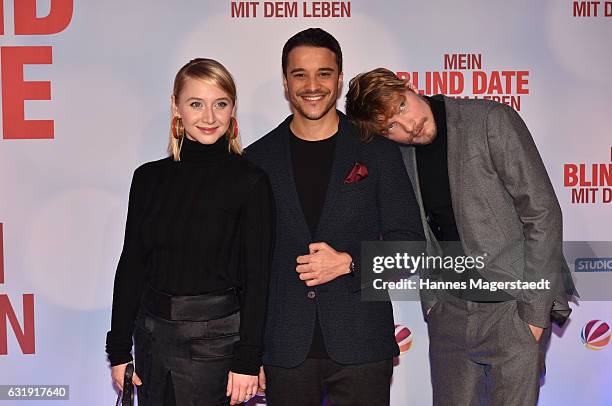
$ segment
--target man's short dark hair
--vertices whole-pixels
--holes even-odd
[[[283,73],[286,77],[286,72],[288,60],[288,55],[290,51],[299,46],[309,46],[322,48],[326,48],[335,54],[340,74],[342,71],[342,54],[340,46],[337,40],[330,34],[324,30],[319,28],[309,28],[298,33],[291,37],[284,45],[282,53],[282,65]]]

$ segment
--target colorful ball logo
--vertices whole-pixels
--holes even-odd
[[[611,332],[610,327],[607,323],[600,320],[592,320],[586,323],[581,332],[581,337],[582,341],[587,348],[594,350],[600,350],[606,347],[609,343],[611,339]]]
[[[406,327],[401,325],[395,325],[395,338],[400,350],[400,355],[408,351],[411,347],[413,340],[412,334],[410,330]]]

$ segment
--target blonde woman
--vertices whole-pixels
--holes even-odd
[[[125,367],[132,359],[131,350],[134,337],[136,367],[133,382],[138,385],[139,405],[216,405],[239,404],[256,394],[260,369],[272,230],[272,195],[267,175],[241,156],[236,118],[236,87],[231,75],[220,63],[209,59],[194,59],[180,69],[174,81],[169,157],[142,165],[134,173],[130,193],[124,245],[115,276],[111,329],[107,336],[106,347],[112,369],[111,375],[115,384],[122,389]]]

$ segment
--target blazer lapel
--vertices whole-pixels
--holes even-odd
[[[465,151],[466,143],[465,135],[461,128],[461,118],[456,104],[446,97],[444,98],[447,120],[447,150],[448,172],[451,197],[457,228],[462,241],[464,240],[462,229],[462,186],[463,166],[462,151]]]
[[[332,211],[335,202],[338,197],[339,191],[344,182],[344,180],[351,170],[358,159],[357,148],[359,141],[350,122],[344,117],[342,113],[338,112],[340,117],[339,128],[334,153],[334,160],[332,166],[329,182],[327,189],[325,201],[314,237],[317,242],[320,239],[324,232]]]
[[[420,213],[423,229],[426,234],[428,252],[432,254],[441,254],[442,250],[435,236],[429,226],[425,212],[420,187],[415,149],[413,146],[403,145],[400,144],[399,146],[406,169],[414,190]]]

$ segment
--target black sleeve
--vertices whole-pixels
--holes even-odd
[[[419,208],[410,179],[404,165],[398,145],[382,139],[383,143],[381,149],[383,153],[378,155],[380,168],[378,196],[378,204],[382,230],[382,239],[388,241],[421,241],[425,240]]]
[[[231,368],[232,372],[250,375],[257,375],[262,362],[262,347],[266,310],[274,223],[272,191],[267,176],[262,174],[248,194],[247,200],[242,210],[240,224],[242,240],[240,245],[241,257],[240,262],[241,288],[240,341],[235,345],[234,356]]]
[[[144,209],[144,176],[140,168],[135,171],[131,184],[123,249],[120,258],[115,275],[113,297],[111,325],[111,331],[107,332],[106,349],[111,366],[122,364],[131,361],[132,339],[134,324],[146,279],[145,264],[145,252],[142,245],[142,241],[139,237],[139,229]]]

